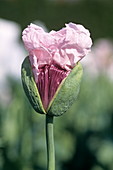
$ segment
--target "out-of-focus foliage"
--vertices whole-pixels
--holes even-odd
[[[67,23],[71,21],[76,23],[80,23],[82,24],[89,29],[92,33],[93,38],[108,37],[113,37],[113,24],[112,20],[113,16],[113,4],[112,6],[113,1],[111,0],[79,0],[76,2],[71,3],[67,3],[63,0],[52,1],[46,0],[0,0],[0,17],[15,21],[21,25],[22,29],[26,27],[29,23],[34,21],[35,20],[40,20],[44,22],[49,30],[53,29],[57,30],[61,29],[64,25],[64,23]]]
[[[113,91],[113,87],[112,82],[107,77],[99,76],[97,80],[92,80],[85,77],[82,83],[80,95],[78,100],[67,113],[60,117],[55,119],[55,139],[56,151],[57,169],[61,170],[80,169],[84,170],[86,169],[93,170],[95,166],[96,170],[100,169],[105,170],[112,170],[113,166],[113,109],[112,105],[113,97],[112,93]],[[0,107],[1,112],[0,113],[1,119],[0,126],[1,136],[0,140],[1,150],[0,165],[2,168],[4,170],[16,169],[23,170],[45,169],[46,165],[46,155],[45,132],[45,127],[44,123],[45,116],[37,114],[38,113],[34,112],[27,100],[23,92],[22,86],[17,82],[13,80],[10,80],[10,86],[11,90],[12,98],[9,104],[5,107]]]
[[[84,74],[78,99],[67,113],[62,116],[55,119],[55,137],[56,159],[56,170],[113,170],[113,79],[112,72],[113,60],[112,43],[110,46],[110,53],[106,53],[105,46],[102,46],[95,42],[91,55],[86,57],[87,63],[83,63],[84,67]],[[23,91],[21,81],[14,77],[8,79],[4,73],[0,71],[7,81],[7,86],[4,85],[0,75],[0,89],[2,96],[0,96],[0,170],[46,170],[46,154],[45,131],[45,117],[33,111]],[[90,30],[94,39],[103,37],[107,37],[113,38],[113,24],[112,20],[113,16],[113,9],[112,0],[91,0],[79,0],[75,3],[66,3],[63,1],[31,0],[0,0],[0,17],[14,21],[21,25],[22,29],[31,22],[35,20],[40,20],[44,22],[48,29],[60,29],[64,24],[66,22],[72,21],[77,23],[81,23]],[[1,68],[10,73],[10,69],[8,70],[8,64],[14,61],[11,56],[16,48],[17,53],[15,57],[19,57],[19,49],[15,46],[8,51],[8,44],[4,42],[6,49],[4,55],[0,52],[0,59],[4,56],[8,57],[3,64],[0,62]],[[3,38],[0,46],[3,47]],[[100,54],[99,50],[104,52],[104,54]],[[8,26],[4,26],[7,27],[7,32],[9,31]],[[16,70],[15,74],[21,70]],[[0,36],[4,34],[0,32]],[[7,41],[8,36],[5,36]],[[0,26],[0,30],[1,32],[1,24]],[[21,62],[18,61],[16,64]],[[19,42],[18,44],[20,49]],[[6,61],[7,65],[5,65]],[[12,66],[13,68],[14,62]]]

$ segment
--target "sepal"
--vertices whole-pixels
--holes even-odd
[[[79,63],[77,63],[75,67],[71,70],[70,74],[65,78],[64,79],[59,86],[55,94],[48,107],[46,111],[45,110],[43,106],[39,92],[33,76],[32,69],[29,59],[29,57],[26,57],[23,62],[22,64],[21,73],[23,87],[27,97],[35,111],[42,114],[47,114],[51,116],[59,116],[65,113],[69,108],[75,101],[78,95],[83,72],[82,65]]]
[[[22,64],[21,73],[22,82],[25,93],[28,98],[28,99],[30,102],[35,111],[42,114],[46,114],[45,110],[44,110],[43,106],[38,90],[35,82],[34,79],[32,71],[32,69],[29,59],[29,57],[26,57],[23,62]]]
[[[81,81],[83,72],[82,66],[79,62],[72,70],[68,76],[68,77],[63,80],[55,94],[48,108],[48,111],[47,111],[49,115],[59,116],[65,113],[69,108],[75,101],[77,98],[79,92],[80,86]]]

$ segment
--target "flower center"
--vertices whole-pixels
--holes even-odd
[[[49,104],[58,88],[63,79],[68,76],[69,72],[69,71],[64,70],[53,65],[46,65],[42,68],[39,68],[39,72],[37,84],[38,90],[41,97],[42,102],[45,110],[47,109]]]

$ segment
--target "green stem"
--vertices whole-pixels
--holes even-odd
[[[46,136],[47,150],[47,170],[55,170],[55,155],[54,146],[54,142],[53,127],[53,116],[46,115]]]

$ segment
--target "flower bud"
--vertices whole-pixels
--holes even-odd
[[[26,94],[32,106],[36,112],[43,114],[48,114],[52,116],[59,116],[66,112],[70,106],[74,103],[78,95],[81,81],[83,71],[82,68],[81,64],[79,63],[74,67],[67,77],[63,79],[61,83],[55,93],[46,110],[45,109],[42,102],[38,89],[33,76],[32,68],[30,62],[29,57],[26,57],[22,65],[21,75],[22,79],[23,87]],[[49,93],[51,93],[50,91]]]
[[[87,55],[90,50],[92,44],[92,40],[91,40],[89,31],[82,26],[76,24],[70,23],[65,25],[67,26],[58,31],[52,31],[48,33],[44,31],[41,27],[31,24],[23,31],[22,39],[23,39],[25,47],[28,51],[29,55],[24,61],[22,65],[22,78],[23,86],[27,96],[33,107],[37,112],[57,116],[62,115],[71,105],[77,97],[79,90],[82,74],[82,66],[78,62],[86,55]]]

